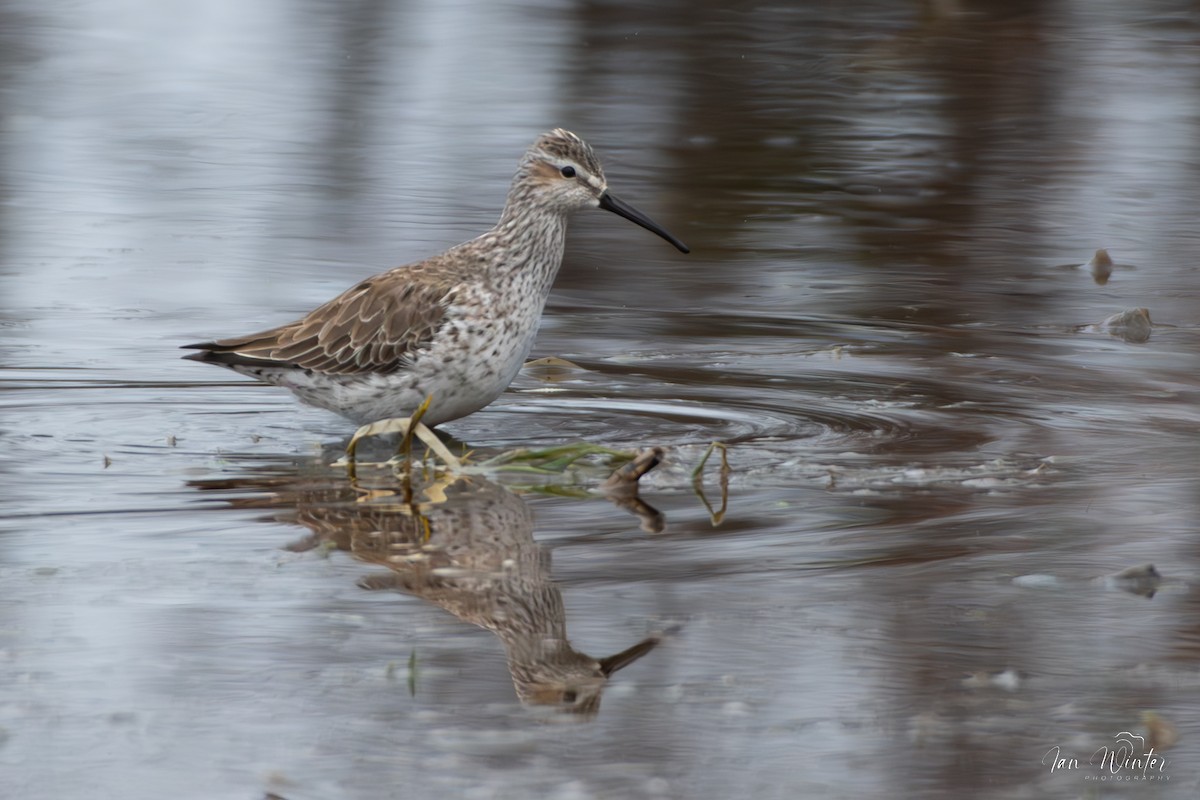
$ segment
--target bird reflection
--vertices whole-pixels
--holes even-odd
[[[609,676],[654,649],[661,637],[653,635],[614,655],[598,659],[573,649],[568,639],[562,593],[550,576],[549,554],[534,541],[532,511],[519,496],[490,480],[474,476],[416,486],[409,492],[395,479],[369,488],[330,476],[314,480],[273,477],[197,482],[198,488],[270,490],[271,496],[234,500],[238,507],[267,507],[287,509],[273,518],[302,525],[312,533],[288,548],[301,552],[324,546],[345,551],[366,562],[386,567],[389,571],[364,578],[359,584],[370,590],[398,590],[433,603],[462,620],[492,631],[503,643],[514,686],[522,702],[585,715],[595,714]]]

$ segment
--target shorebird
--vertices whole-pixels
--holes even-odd
[[[346,449],[350,459],[360,438],[381,433],[415,433],[448,464],[457,463],[429,428],[476,412],[494,401],[517,375],[533,345],[537,326],[562,261],[568,216],[583,208],[599,208],[617,214],[654,233],[687,254],[687,246],[640,211],[612,195],[593,149],[574,133],[557,128],[540,136],[524,155],[513,180],[499,222],[488,232],[435,256],[367,278],[296,321],[250,335],[184,346],[199,351],[184,358],[223,366],[266,383],[289,388],[302,402],[338,413],[360,425]],[[425,405],[414,425],[411,419]]]

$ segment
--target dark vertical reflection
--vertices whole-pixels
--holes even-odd
[[[1059,156],[1044,147],[1056,63],[1044,57],[1043,6],[1026,4],[919,18],[894,5],[865,16],[823,7],[732,10],[712,3],[699,9],[685,42],[687,102],[676,124],[680,140],[696,143],[680,149],[680,176],[709,237],[697,249],[719,262],[750,256],[735,231],[756,219],[771,229],[770,246],[794,264],[777,269],[806,269],[800,261],[833,257],[878,274],[856,298],[859,313],[913,319],[898,307],[918,303],[922,322],[958,320],[964,307],[976,306],[972,276],[1000,268],[1013,269],[1011,260],[1031,251],[1039,228],[1030,198],[1045,167]],[[896,295],[896,274],[938,282],[939,295]],[[808,228],[814,236],[847,236],[834,254],[804,239]]]
[[[313,220],[332,230],[344,229],[355,217],[353,200],[378,166],[369,162],[370,143],[376,121],[375,107],[387,76],[389,42],[395,38],[395,28],[402,20],[406,5],[385,0],[351,0],[343,3],[304,6],[302,13],[308,18],[298,21],[302,28],[325,39],[320,48],[325,60],[317,72],[317,94],[323,107],[317,116],[323,128],[306,152],[321,160],[317,172],[321,179],[319,201],[321,212]]]
[[[1193,260],[1200,237],[1200,232],[1193,232],[1191,226],[1195,213],[1190,204],[1174,204],[1169,211],[1158,216],[1156,229],[1152,235],[1163,263],[1186,263]],[[1200,666],[1200,591],[1192,591],[1180,598],[1176,616],[1178,626],[1171,639],[1173,646],[1172,660],[1194,671]],[[1182,168],[1171,188],[1178,195],[1200,186],[1200,136],[1190,136],[1190,157],[1182,159]],[[1165,15],[1157,22],[1160,26],[1177,34],[1190,44],[1195,41],[1191,35],[1197,27],[1195,13],[1198,8],[1197,3],[1185,3],[1181,12],[1190,25],[1177,25],[1176,20]],[[1180,454],[1163,462],[1187,464],[1200,463],[1200,440],[1188,431],[1178,439]],[[1200,519],[1200,475],[1189,470],[1187,481],[1179,493],[1189,500],[1190,520]],[[1200,59],[1195,59],[1188,84],[1194,97],[1200,98]],[[1192,563],[1200,563],[1200,540],[1190,535],[1190,529],[1186,539],[1193,544],[1188,555]],[[1195,269],[1182,277],[1178,290],[1183,298],[1188,296]],[[1182,364],[1178,367],[1190,378],[1196,372]],[[1190,386],[1193,381],[1185,379]]]
[[[920,93],[932,95],[926,110],[940,131],[926,142],[936,155],[928,170],[908,172],[910,182],[887,186],[883,195],[860,194],[850,205],[865,224],[856,228],[864,251],[887,255],[875,260],[877,266],[915,265],[939,276],[942,287],[957,286],[958,292],[938,297],[923,317],[932,322],[957,320],[978,275],[994,275],[998,270],[1024,272],[1019,260],[1040,251],[1042,228],[1036,199],[1051,166],[1063,156],[1049,136],[1059,63],[1046,52],[1048,6],[1029,2],[1008,4],[965,4],[956,13],[928,19],[897,36],[876,68],[906,72],[920,85]],[[1008,305],[1026,309],[1038,298],[999,296],[990,311],[999,313]],[[889,218],[899,210],[903,215],[904,226]],[[903,209],[897,209],[896,200],[903,198]]]
[[[8,126],[17,124],[26,110],[16,86],[22,71],[30,69],[42,56],[36,44],[39,21],[24,9],[9,3],[0,3],[0,296],[12,296],[13,290],[5,285],[18,276],[19,268],[12,260],[11,241],[15,233],[13,211],[16,206],[11,171],[17,168],[19,159]],[[0,302],[0,369],[9,363],[10,334],[16,331],[21,312],[10,303]],[[5,441],[5,435],[16,421],[6,407],[15,401],[11,392],[6,392],[4,382],[0,380],[0,442]],[[0,505],[8,498],[10,489],[9,480],[0,480]],[[0,473],[9,472],[10,459],[0,457]]]
[[[10,172],[17,164],[7,126],[16,124],[26,110],[18,93],[16,84],[22,71],[30,69],[42,56],[36,45],[39,20],[16,3],[0,3],[0,104],[3,108],[0,124],[0,277],[14,269],[9,257],[10,225],[12,189]],[[4,331],[3,317],[0,317],[0,332]],[[9,310],[0,305],[0,316]]]

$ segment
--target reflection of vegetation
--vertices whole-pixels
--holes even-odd
[[[729,477],[732,471],[728,462],[727,453],[727,445],[720,442],[713,442],[706,450],[700,462],[692,473],[692,482],[694,491],[704,505],[709,514],[713,527],[719,526],[724,519],[728,502],[728,485]],[[719,450],[721,457],[721,467],[719,473],[719,485],[721,489],[721,507],[715,512],[703,489],[703,477],[704,469],[714,450]]]
[[[428,403],[428,399],[411,418],[386,421],[359,429],[347,450],[348,458],[333,465],[345,467],[351,480],[356,480],[360,468],[388,468],[402,484],[404,502],[413,503],[413,470],[419,465],[426,492],[434,491],[433,487],[466,476],[502,479],[507,486],[521,492],[580,498],[593,497],[597,491],[643,519],[643,530],[659,533],[664,527],[660,513],[637,498],[637,483],[641,476],[659,464],[664,456],[663,448],[647,448],[640,451],[627,451],[586,443],[574,443],[538,449],[514,448],[480,459],[471,451],[460,457],[452,456],[441,441],[430,451],[435,458],[414,462],[412,455],[413,438],[437,437],[419,423]],[[714,527],[722,523],[727,509],[730,469],[726,443],[712,442],[691,474],[692,488],[706,508]],[[386,462],[362,462],[354,459],[354,447],[360,438],[398,432],[402,434],[395,457]],[[713,451],[720,451],[721,465],[719,476],[721,502],[719,510],[714,509],[703,489],[703,472]],[[536,483],[519,483],[521,476],[537,479]]]
[[[623,451],[585,443],[578,443],[535,450],[517,449],[507,451],[480,463],[480,467],[489,470],[511,472],[525,472],[542,475],[563,473],[574,466],[582,459],[588,459],[590,464],[610,471],[633,460],[637,454],[629,451]]]
[[[395,457],[387,462],[360,462],[352,458],[338,462],[333,466],[345,466],[353,479],[359,467],[391,466],[399,477],[410,477],[414,466],[420,463],[426,480],[438,473],[450,476],[470,475],[528,474],[538,476],[579,477],[585,480],[608,475],[615,469],[635,459],[638,454],[633,451],[624,451],[586,443],[576,443],[533,450],[522,448],[508,450],[481,460],[472,459],[473,453],[447,459],[445,446],[440,444],[435,454],[442,464],[431,461],[414,462],[411,451],[412,437],[420,429],[411,424],[405,428]],[[369,435],[399,432],[400,428],[392,430],[378,430]],[[419,416],[415,415],[406,422],[416,421]]]
[[[411,454],[411,435],[406,434],[394,458],[386,462],[339,462],[333,466],[345,466],[352,481],[357,480],[360,469],[385,469],[398,480],[403,503],[414,503],[414,469],[419,465],[422,490],[431,499],[435,499],[440,488],[468,475],[500,481],[514,491],[581,499],[602,495],[641,519],[644,532],[660,533],[666,525],[661,513],[638,497],[638,480],[663,460],[666,451],[657,447],[634,451],[619,450],[586,443],[576,443],[532,450],[518,447],[478,460],[468,453],[445,468],[434,461],[413,461]],[[713,442],[692,474],[693,488],[705,506],[715,526],[720,524],[726,511],[730,470],[724,444]],[[721,450],[722,467],[720,472],[721,508],[715,512],[700,483],[705,464],[714,449]]]
[[[578,498],[590,497],[598,492],[621,507],[641,518],[643,531],[660,533],[666,525],[662,515],[638,496],[638,482],[642,476],[661,463],[665,456],[663,447],[646,448],[638,452],[624,451],[582,443],[534,450],[514,449],[467,467],[466,472],[504,478],[509,486],[512,474],[558,479],[536,484],[519,485],[519,491]],[[693,489],[707,510],[714,527],[720,525],[727,510],[729,478],[732,472],[727,457],[727,444],[713,441],[690,476]],[[703,470],[714,449],[721,453],[719,479],[721,507],[715,512],[703,489]],[[596,489],[590,488],[599,473],[609,475]]]

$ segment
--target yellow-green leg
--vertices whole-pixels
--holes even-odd
[[[395,418],[377,421],[360,427],[354,434],[346,447],[347,460],[353,463],[358,443],[361,439],[370,436],[398,433],[402,435],[402,446],[415,435],[453,472],[459,472],[462,467],[460,460],[454,456],[432,430],[420,421],[432,401],[432,397],[428,397],[412,416],[407,418]]]

